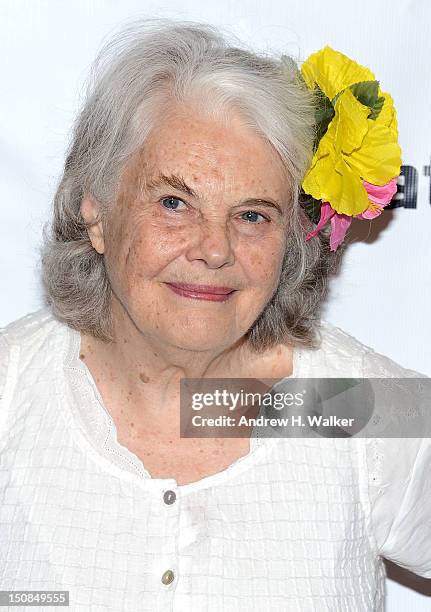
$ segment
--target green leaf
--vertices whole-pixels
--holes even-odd
[[[378,116],[384,104],[384,97],[378,97],[379,81],[363,81],[350,86],[350,89],[358,101],[370,108],[371,112],[368,118],[375,120]]]
[[[302,188],[299,197],[299,205],[303,208],[307,215],[313,223],[317,224],[320,219],[320,211],[322,202],[313,198],[313,197],[305,193]]]
[[[328,129],[330,123],[335,115],[335,110],[329,98],[325,95],[321,89],[317,86],[315,91],[318,99],[315,115],[316,125],[316,136],[314,148],[316,150],[321,139]]]
[[[353,84],[349,87],[355,97],[363,104],[368,107],[372,108],[374,104],[378,97],[378,89],[379,85],[378,81],[364,81]]]
[[[384,102],[384,97],[378,95],[379,82],[374,80],[375,81],[364,81],[352,84],[349,88],[357,100],[362,104],[370,109],[369,119],[376,119],[382,109]],[[337,99],[345,90],[343,90],[336,95],[331,102],[335,106]]]
[[[376,101],[368,118],[371,119],[375,120],[379,115],[383,107],[385,99],[382,95],[381,97],[378,97]]]

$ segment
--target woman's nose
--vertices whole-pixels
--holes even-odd
[[[194,226],[193,230],[194,236],[191,238],[189,246],[186,252],[186,256],[189,261],[200,260],[204,261],[209,268],[217,268],[234,263],[234,254],[231,236],[229,229],[224,222],[210,222],[206,221]]]

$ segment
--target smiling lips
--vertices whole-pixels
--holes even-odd
[[[219,302],[228,300],[231,295],[236,291],[232,288],[223,286],[201,285],[196,285],[184,283],[166,283],[168,287],[176,293],[185,297],[210,301],[217,301]]]

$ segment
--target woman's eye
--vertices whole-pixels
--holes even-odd
[[[186,205],[185,204],[181,199],[174,197],[166,197],[161,200],[161,203],[165,208],[176,211],[178,209],[178,205],[182,204]]]
[[[265,221],[269,221],[269,219],[263,215],[255,211],[247,211],[241,214],[242,219],[246,214],[247,216],[248,217],[243,220],[245,220],[252,223],[256,223],[257,217],[262,217],[263,221],[259,222],[262,223]]]

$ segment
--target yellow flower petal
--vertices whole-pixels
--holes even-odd
[[[391,129],[370,120],[368,120],[371,126],[365,137],[361,147],[348,156],[344,156],[345,162],[365,180],[376,185],[384,185],[392,179],[400,174],[401,164],[401,150],[396,138]]]
[[[328,155],[319,158],[315,157],[313,166],[309,169],[304,178],[302,185],[305,192],[318,200],[323,199],[323,194],[328,177],[334,172],[334,163],[332,157]]]
[[[379,96],[385,96],[385,101],[381,110],[376,120],[377,123],[384,125],[394,131],[395,137],[398,138],[398,128],[395,108],[392,97],[387,92],[383,92],[379,90]]]
[[[367,68],[357,63],[341,53],[327,46],[319,51],[309,56],[306,61],[302,64],[301,71],[305,81],[310,89],[314,89],[316,84],[331,101],[339,93],[351,85],[359,82],[376,80],[374,74]]]
[[[360,147],[369,128],[367,118],[370,113],[369,108],[363,105],[357,100],[348,88],[340,95],[335,106],[335,116],[323,138],[329,140],[333,139],[333,145],[336,151],[341,153],[348,154]]]
[[[356,172],[353,171],[340,157],[337,164],[335,159],[328,155],[317,161],[314,169],[308,172],[304,180],[303,185],[304,191],[314,197],[315,199],[329,202],[334,210],[339,213],[353,216],[361,213],[366,210],[369,204],[368,196],[362,183]]]

